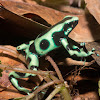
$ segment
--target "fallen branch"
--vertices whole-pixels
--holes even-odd
[[[46,60],[48,60],[54,68],[60,80],[64,82],[64,80],[58,67],[51,57],[50,56],[46,56]]]
[[[25,73],[29,73],[39,75],[44,75],[48,76],[50,73],[54,74],[54,72],[52,71],[36,71],[27,69],[23,69],[14,67],[14,68],[4,65],[0,64],[0,69],[5,70],[11,70],[16,72]]]

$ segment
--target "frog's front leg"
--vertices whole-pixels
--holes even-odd
[[[12,72],[9,74],[9,78],[14,87],[18,89],[20,91],[25,93],[29,95],[30,92],[32,92],[27,89],[23,87],[19,86],[18,81],[16,78],[26,78],[30,76],[37,76],[35,74],[31,74],[27,73],[23,74],[25,73],[14,72]],[[39,63],[37,55],[31,53],[31,55],[30,53],[27,59],[28,61],[29,59],[29,62],[28,69],[31,69],[37,71],[37,69],[39,65]]]
[[[71,50],[68,46],[69,44],[66,38],[61,38],[60,41],[61,39],[61,43],[71,56],[74,55],[76,55],[78,57],[86,57],[92,55],[90,54],[94,54],[94,52],[92,51],[88,51],[87,53],[82,49],[78,50],[80,51],[75,50]]]

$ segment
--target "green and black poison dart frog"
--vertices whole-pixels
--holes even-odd
[[[63,46],[71,56],[74,55],[76,55],[78,57],[86,57],[91,55],[92,53],[93,55],[93,51],[86,52],[81,48],[80,50],[77,45],[76,47],[73,43],[72,48],[74,49],[70,49],[69,45],[70,45],[66,37],[68,37],[69,34],[74,28],[78,23],[78,17],[66,16],[63,20],[59,22],[47,30],[42,34],[41,34],[34,40],[30,41],[27,43],[22,44],[16,48],[19,53],[23,53],[24,51],[24,55],[26,59],[29,63],[28,65],[28,69],[35,70],[36,72],[39,66],[39,61],[38,59],[46,54],[51,51],[55,49],[61,47],[59,46]],[[25,73],[27,74],[15,72],[11,72],[9,76],[9,78],[11,82],[18,90],[27,93],[25,94],[29,94],[31,91],[28,90],[23,87],[20,87],[18,83],[18,80],[15,78],[25,78],[31,76],[35,76],[37,75],[33,74]],[[79,49],[78,51],[75,49]]]

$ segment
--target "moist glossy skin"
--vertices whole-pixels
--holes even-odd
[[[78,17],[66,16],[63,20],[59,22],[44,32],[45,33],[39,34],[39,36],[34,40],[30,41],[27,43],[25,43],[17,47],[17,50],[25,56],[27,61],[29,62],[28,69],[31,69],[37,71],[38,67],[39,67],[39,63],[38,58],[41,57],[51,51],[57,48],[58,48],[63,45],[63,46],[68,52],[71,56],[74,55],[76,55],[78,57],[86,57],[94,53],[91,51],[90,50],[87,54],[83,49],[82,47],[81,49],[73,44],[71,48],[73,49],[71,49],[69,48],[69,44],[67,38],[69,34],[74,28],[78,23]],[[24,88],[19,86],[18,84],[18,80],[15,78],[25,78],[31,76],[35,76],[35,74],[30,74],[26,73],[26,74],[15,72],[11,72],[9,78],[11,82],[18,90],[26,93],[28,94],[32,91],[30,91]]]

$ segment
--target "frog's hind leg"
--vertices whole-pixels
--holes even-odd
[[[29,93],[32,92],[27,89],[23,87],[19,86],[18,81],[16,78],[26,78],[32,76],[37,76],[35,74],[23,73],[16,72],[12,72],[9,74],[9,78],[14,87],[18,89],[20,91],[24,93],[27,93],[29,96]],[[31,53],[28,57],[27,60],[29,60],[28,70],[29,69],[31,69],[37,71],[37,69],[39,64],[38,57],[36,55]]]
[[[20,86],[19,87],[18,80],[15,78],[26,78],[30,76],[32,74],[26,73],[14,72],[14,71],[9,74],[9,79],[14,87],[21,92],[25,93],[29,95],[29,93],[32,91],[27,90],[27,89]]]

